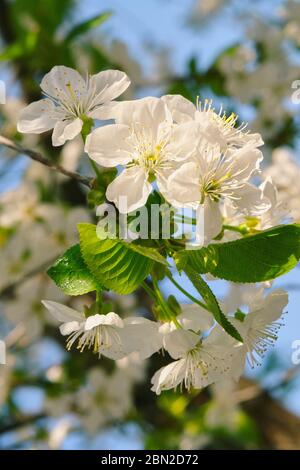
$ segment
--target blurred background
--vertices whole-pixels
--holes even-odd
[[[133,355],[116,363],[74,351],[67,353],[57,327],[41,305],[41,299],[51,299],[78,308],[92,300],[88,298],[68,298],[57,289],[45,273],[46,268],[68,247],[77,241],[76,222],[94,219],[94,207],[87,208],[85,190],[79,184],[53,172],[23,155],[0,146],[0,245],[1,253],[0,286],[0,339],[6,341],[6,365],[0,365],[0,448],[5,449],[251,449],[300,449],[300,403],[299,354],[294,354],[300,339],[300,293],[299,268],[275,282],[274,286],[288,288],[290,300],[278,341],[259,369],[247,371],[239,385],[228,383],[192,394],[166,392],[158,397],[150,390],[150,377],[165,359],[158,356],[141,365]],[[136,0],[43,0],[0,0],[0,79],[6,84],[6,102],[0,105],[0,134],[21,143],[24,147],[38,149],[48,158],[72,170],[86,174],[90,171],[81,140],[77,139],[59,148],[52,148],[49,135],[19,135],[15,126],[20,112],[27,103],[40,99],[40,79],[55,65],[66,65],[91,74],[110,68],[122,69],[131,77],[132,85],[124,95],[125,99],[169,93],[179,93],[195,102],[197,97],[213,99],[216,108],[221,106],[238,114],[240,122],[247,121],[251,130],[261,133],[264,140],[265,174],[271,175],[294,220],[300,221],[299,103],[291,99],[295,89],[293,82],[300,79],[300,2],[295,0],[150,0],[143,2]],[[133,296],[110,298],[123,315],[150,314],[151,304],[142,291]],[[220,281],[212,281],[215,292],[228,301],[238,298],[243,305],[249,292],[242,286],[229,286]],[[165,293],[174,293],[182,300],[181,294],[165,282]]]

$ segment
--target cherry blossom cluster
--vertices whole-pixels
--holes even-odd
[[[46,97],[26,107],[21,114],[18,126],[20,132],[37,134],[53,129],[52,140],[54,146],[59,146],[81,134],[85,142],[85,150],[91,160],[102,167],[118,169],[118,174],[106,188],[106,199],[112,202],[121,212],[130,213],[145,205],[151,192],[156,188],[167,203],[176,208],[204,209],[204,244],[217,243],[224,223],[243,224],[263,230],[277,224],[286,216],[270,176],[259,186],[253,184],[253,177],[259,173],[263,156],[260,148],[263,144],[261,136],[248,131],[245,125],[237,126],[237,116],[221,110],[216,111],[210,101],[192,103],[180,95],[170,95],[126,101],[113,101],[126,90],[131,82],[124,72],[109,70],[85,79],[76,71],[62,66],[53,68],[42,80],[41,87]],[[67,349],[75,345],[81,351],[91,349],[100,356],[118,360],[135,353],[143,360],[160,351],[166,351],[172,359],[170,363],[156,372],[151,380],[155,393],[182,385],[188,389],[199,388],[230,378],[238,380],[243,372],[247,356],[251,366],[258,364],[269,346],[276,340],[281,323],[280,318],[288,301],[287,293],[278,289],[265,296],[263,287],[253,294],[247,313],[223,309],[231,323],[243,339],[243,343],[234,339],[216,323],[211,313],[197,304],[181,304],[179,314],[173,313],[169,319],[152,321],[141,316],[122,318],[113,311],[106,313],[89,309],[76,310],[60,303],[48,300],[43,302],[53,317],[61,323],[60,332],[67,337]],[[127,200],[126,210],[119,202],[122,198]],[[101,126],[93,129],[96,120],[101,120]],[[242,236],[235,231],[234,236]]]

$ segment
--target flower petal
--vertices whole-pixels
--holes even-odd
[[[68,322],[61,325],[59,329],[60,329],[60,333],[64,336],[68,335],[75,331],[78,331],[80,328],[80,323],[76,321],[70,321],[72,322]]]
[[[199,341],[199,336],[193,332],[180,329],[175,329],[177,330],[172,331],[164,336],[163,341],[164,349],[168,351],[171,356],[175,359],[182,357],[186,353],[194,348]]]
[[[197,232],[197,240],[201,246],[205,246],[211,242],[216,236],[220,234],[223,224],[223,218],[218,203],[210,200],[209,198],[206,198],[204,204],[200,206],[197,211],[197,224],[196,228]]]
[[[43,300],[42,303],[47,309],[52,316],[57,320],[64,323],[75,321],[82,322],[85,318],[83,314],[67,306],[53,301]]]
[[[101,314],[97,314],[90,316],[86,319],[85,326],[85,331],[91,330],[92,329],[100,325],[104,325],[109,326],[121,328],[123,327],[123,321],[116,313],[112,312],[111,312],[106,315]]]
[[[184,164],[171,175],[168,180],[167,185],[167,189],[164,194],[169,203],[177,207],[188,207],[195,204],[198,205],[200,201],[199,176],[199,168],[196,162],[189,162]]]
[[[104,314],[103,324],[108,325],[114,326],[119,328],[123,328],[124,327],[124,323],[122,319],[119,315],[114,312],[110,312],[105,315]]]
[[[22,133],[34,133],[38,134],[49,130],[53,128],[57,120],[51,117],[51,113],[52,113],[55,107],[54,103],[49,99],[43,99],[38,101],[34,102],[29,105],[21,112],[19,120],[17,126],[18,131]]]
[[[71,140],[75,137],[81,132],[83,124],[82,120],[79,118],[72,120],[58,121],[55,125],[54,130],[52,136],[52,142],[53,146],[60,146],[64,144],[67,140]]]
[[[277,289],[269,294],[263,301],[263,303],[260,309],[249,313],[246,318],[250,318],[253,317],[253,325],[256,329],[260,324],[269,324],[279,319],[283,312],[284,307],[288,304],[288,293],[281,289]]]
[[[185,374],[185,362],[182,358],[181,360],[175,361],[160,369],[154,374],[151,380],[152,385],[154,386],[150,389],[158,395],[164,390],[168,390],[169,389],[174,388],[178,385],[184,380]]]
[[[235,162],[232,171],[233,174],[237,174],[237,179],[240,181],[247,181],[255,173],[259,170],[260,164],[263,159],[263,155],[261,151],[253,147],[250,143],[248,145],[237,150],[228,150],[228,154],[225,155],[230,155],[230,158]]]
[[[85,80],[82,77],[77,71],[71,68],[63,66],[54,66],[49,73],[46,74],[42,80],[41,85],[42,90],[48,95],[54,98],[59,101],[66,103],[74,102],[74,97],[80,97],[87,92],[87,88]]]
[[[159,332],[159,323],[152,321],[142,317],[129,317],[125,319],[125,327],[124,332],[126,336],[130,351],[131,352],[135,351],[139,353],[139,358],[143,360],[149,357],[156,352],[162,348],[162,336]]]
[[[141,126],[144,131],[148,131],[150,130],[156,134],[159,124],[167,119],[171,119],[167,108],[164,102],[160,98],[152,97],[147,97],[145,98],[128,101],[114,102],[104,107],[102,112],[106,119],[115,119],[117,123],[130,125],[133,123],[136,125]]]
[[[93,160],[94,160],[100,165],[107,167],[114,167],[120,164],[125,165],[132,159],[131,153],[133,149],[129,141],[130,133],[130,129],[127,125],[113,124],[95,129],[86,139],[85,150]]]
[[[137,166],[135,166],[125,170],[118,176],[115,179],[107,188],[106,195],[107,199],[113,202],[118,208],[121,213],[129,213],[144,205],[147,201],[148,197],[152,190],[152,186],[147,180],[147,175],[143,169]]]
[[[161,98],[166,104],[168,108],[171,112],[173,118],[175,122],[179,123],[189,121],[193,119],[196,111],[196,108],[194,104],[185,98],[180,95],[165,95]]]
[[[124,72],[117,70],[108,70],[97,73],[90,78],[89,89],[96,96],[95,103],[96,106],[109,101],[113,100],[119,96],[127,89],[131,82],[128,76]],[[97,113],[97,108],[91,113],[91,117],[98,118]]]
[[[213,316],[208,311],[204,309],[200,306],[196,304],[181,304],[182,312],[181,314],[177,316],[177,320],[184,329],[188,330],[192,330],[196,332],[203,332],[209,330],[213,326],[214,322]]]
[[[260,215],[268,210],[271,206],[270,200],[266,197],[264,197],[263,191],[259,188],[247,182],[241,189],[235,191],[235,196],[239,198],[234,201],[232,205],[236,209],[238,209],[239,213],[242,213],[248,216],[256,216]]]
[[[199,123],[193,121],[191,122],[186,122],[172,127],[169,139],[171,140],[168,146],[168,151],[172,154],[172,158],[177,158],[175,159],[179,161],[186,160],[192,156],[195,152],[197,145],[201,140],[201,131]]]

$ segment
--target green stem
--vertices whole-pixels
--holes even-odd
[[[228,230],[240,233],[240,234],[245,235],[249,233],[249,229],[247,227],[243,226],[233,226],[225,224],[224,223],[223,228],[224,230]],[[182,216],[184,217],[175,216],[175,222],[178,222],[183,223],[181,222],[189,223],[196,226],[197,222],[195,218],[186,217]]]
[[[160,305],[169,321],[171,321],[179,328],[181,327],[176,318],[176,315],[172,314],[159,288],[159,286],[157,281],[152,275],[152,280],[157,300],[159,304]]]
[[[89,158],[89,159],[91,166],[97,177],[97,179],[100,179],[101,177],[101,173],[97,165],[94,161]]]
[[[84,143],[85,144],[87,136],[89,135],[93,127],[94,123],[94,122],[92,119],[88,120],[90,119],[84,120],[83,118],[84,124],[81,133],[82,139]],[[89,161],[93,170],[95,173],[98,180],[101,176],[101,174],[99,169],[97,165],[93,160],[89,158]]]
[[[188,223],[194,225],[196,225],[197,222],[195,218],[192,218],[184,216],[181,217],[177,215],[176,214],[174,218],[175,222],[183,223]]]
[[[152,299],[156,301],[157,299],[155,293],[145,281],[143,281],[142,286],[143,288],[148,294]]]
[[[243,235],[248,234],[249,232],[248,228],[240,226],[233,226],[224,224],[223,227],[224,231],[225,230],[233,231],[239,233]]]
[[[206,310],[210,312],[210,310],[207,305],[202,302],[189,293],[181,286],[175,280],[171,274],[167,272],[167,276],[169,279],[179,291],[180,291],[188,298],[193,302],[197,304]]]
[[[100,291],[96,291],[96,303],[98,311],[101,312],[102,306],[103,305],[102,298],[102,292]]]

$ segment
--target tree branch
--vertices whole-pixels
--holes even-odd
[[[76,172],[72,172],[57,164],[55,164],[43,156],[38,152],[30,149],[24,148],[17,143],[5,137],[0,135],[0,145],[4,146],[13,150],[20,154],[26,155],[32,159],[46,166],[50,169],[58,172],[90,188],[94,187],[93,186],[93,178],[85,177]]]
[[[38,413],[38,414],[30,416],[26,416],[21,418],[20,419],[13,422],[9,422],[5,424],[0,427],[0,435],[17,430],[21,427],[26,426],[33,424],[37,421],[46,417],[47,416],[43,413]]]

